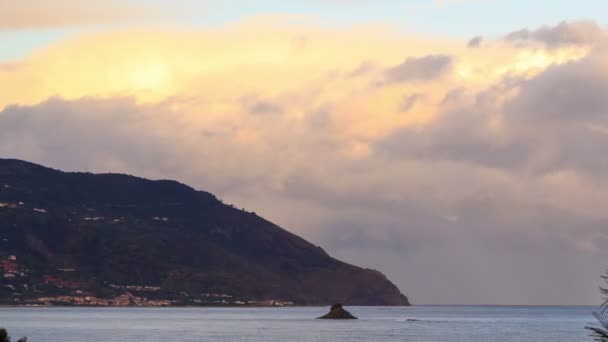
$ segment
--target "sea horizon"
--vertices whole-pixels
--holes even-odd
[[[345,307],[359,319],[347,322],[315,319],[328,311],[328,307],[266,307],[262,308],[178,307],[155,308],[133,307],[0,307],[0,319],[13,336],[28,336],[31,341],[49,342],[62,341],[108,341],[119,342],[142,341],[161,341],[168,338],[179,341],[224,341],[228,342],[249,341],[296,341],[311,342],[334,341],[380,342],[387,341],[437,342],[470,341],[498,342],[507,341],[519,342],[540,341],[569,342],[586,341],[588,334],[584,327],[592,323],[594,307],[582,306],[567,307],[539,306],[443,306],[430,305],[405,307]]]

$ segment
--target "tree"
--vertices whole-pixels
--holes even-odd
[[[608,287],[601,287],[600,290],[604,297],[604,301],[601,306],[600,311],[595,313],[594,314],[599,324],[585,327],[592,332],[592,337],[594,337],[594,341],[601,342],[608,342]],[[601,277],[608,286],[608,270],[605,276]]]

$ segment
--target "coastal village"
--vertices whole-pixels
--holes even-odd
[[[67,306],[134,306],[151,307],[174,306],[252,306],[275,307],[293,306],[294,302],[276,299],[262,299],[242,298],[226,293],[205,292],[197,294],[191,294],[183,292],[177,294],[168,294],[159,286],[127,284],[105,284],[106,288],[117,295],[107,298],[101,298],[88,292],[85,285],[78,281],[70,279],[72,274],[76,274],[79,270],[72,268],[58,268],[51,274],[43,274],[41,280],[31,276],[30,270],[20,265],[17,255],[3,255],[0,251],[0,295],[0,303],[13,305],[46,306],[58,305]],[[34,207],[30,207],[23,202],[0,202],[0,209],[9,210],[31,210],[34,214],[48,215],[47,209]],[[84,221],[106,221],[111,224],[121,223],[123,219],[91,215],[80,217]],[[153,216],[151,221],[168,222],[170,218],[158,216]],[[0,236],[0,243],[7,244],[9,239],[5,236]],[[50,297],[48,293],[58,293]],[[4,184],[4,188],[11,187]],[[35,293],[45,294],[40,296]]]
[[[139,306],[152,307],[185,305],[206,306],[294,306],[293,302],[273,299],[253,300],[239,299],[232,295],[221,293],[202,293],[195,296],[182,292],[179,299],[159,299],[155,296],[144,296],[145,293],[153,294],[162,292],[162,288],[157,286],[137,285],[127,285],[107,284],[108,288],[124,293],[112,298],[101,298],[89,295],[81,289],[79,282],[67,281],[55,275],[44,275],[42,285],[55,287],[62,292],[68,291],[68,294],[53,296],[44,296],[38,297],[24,296],[25,292],[36,287],[23,281],[27,278],[28,270],[20,268],[16,256],[11,255],[0,261],[0,265],[2,272],[2,279],[0,283],[6,290],[12,291],[13,302],[9,304],[40,306],[60,305],[77,306]],[[72,269],[58,269],[57,272],[76,272]]]
[[[54,305],[71,306],[130,306],[153,307],[178,306],[240,306],[277,307],[294,306],[293,302],[274,299],[253,300],[249,299],[241,299],[229,294],[221,293],[203,293],[192,295],[184,292],[180,293],[177,299],[161,299],[158,294],[162,293],[162,288],[157,286],[139,285],[128,285],[106,284],[109,289],[123,293],[111,298],[101,298],[88,294],[79,282],[65,280],[56,275],[44,275],[41,284],[29,284],[29,270],[20,267],[17,256],[9,255],[0,261],[0,269],[2,276],[0,283],[0,287],[9,291],[12,299],[4,304],[35,306],[50,306]],[[46,287],[50,286],[56,288],[58,292],[68,292],[62,295],[33,297],[25,294],[31,292],[35,293],[40,286]],[[56,269],[58,274],[76,272],[76,269]]]

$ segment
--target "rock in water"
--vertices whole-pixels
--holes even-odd
[[[323,316],[318,318],[319,319],[358,319],[355,317],[350,313],[344,309],[343,308],[341,304],[335,304],[333,305],[332,305],[329,313]]]

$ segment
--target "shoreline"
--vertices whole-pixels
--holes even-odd
[[[225,308],[229,309],[240,308],[244,309],[249,308],[326,308],[331,306],[331,304],[323,305],[302,305],[280,306],[249,305],[215,305],[217,306],[209,305],[204,306],[202,305],[180,305],[158,306],[135,305],[127,306],[118,306],[86,305],[10,305],[0,304],[0,308]],[[394,306],[372,305],[345,305],[349,307],[372,308],[410,308],[414,305],[406,306]],[[439,307],[443,305],[435,305]],[[419,307],[422,305],[416,305]],[[450,306],[449,304],[444,306]]]

